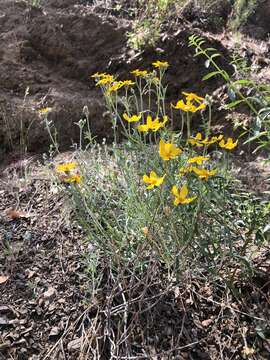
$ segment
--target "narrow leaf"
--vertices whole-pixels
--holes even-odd
[[[217,53],[215,55],[214,53],[211,57],[211,61],[213,59],[221,56],[221,54]]]
[[[245,101],[243,100],[237,100],[235,101],[234,101],[230,103],[225,106],[226,109],[230,109],[243,102]]]
[[[209,73],[202,78],[203,81],[207,80],[219,74],[220,76],[220,71],[216,71]]]
[[[252,83],[252,81],[250,80],[242,79],[240,80],[238,80],[232,83],[235,85],[248,85]]]

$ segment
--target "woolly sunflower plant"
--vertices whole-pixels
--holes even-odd
[[[185,100],[179,99],[174,106],[168,103],[166,95],[167,86],[163,84],[165,73],[169,68],[169,62],[157,60],[151,69],[136,69],[130,71],[130,80],[118,80],[115,75],[104,73],[97,73],[92,76],[103,94],[107,108],[110,112],[115,142],[110,147],[91,143],[94,161],[89,172],[89,165],[84,153],[80,153],[80,181],[71,182],[68,186],[76,206],[78,220],[88,235],[88,239],[95,249],[93,258],[106,258],[116,272],[132,263],[135,271],[141,272],[154,259],[171,274],[178,276],[195,261],[212,273],[224,271],[230,277],[230,266],[236,259],[241,249],[246,253],[250,239],[244,235],[239,212],[233,198],[237,192],[228,164],[228,154],[239,146],[238,139],[220,134],[212,134],[210,119],[204,125],[205,133],[192,134],[191,119],[192,115],[204,111],[207,115],[209,103],[203,97],[192,92],[184,92]],[[180,122],[180,131],[174,131],[175,122]],[[70,169],[61,165],[60,170]],[[122,138],[120,143],[118,137],[119,131]]]

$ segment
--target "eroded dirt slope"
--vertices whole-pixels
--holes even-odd
[[[169,84],[169,100],[176,99],[182,90],[197,91],[201,94],[212,93],[223,84],[215,79],[205,82],[200,81],[208,70],[204,66],[204,59],[194,58],[192,49],[188,47],[187,37],[194,32],[206,37],[209,45],[217,48],[225,56],[219,61],[229,70],[227,60],[234,47],[230,35],[205,33],[195,27],[200,24],[194,14],[187,20],[175,18],[174,25],[165,27],[160,40],[156,47],[137,52],[127,47],[127,35],[131,28],[130,19],[121,17],[121,14],[111,14],[100,6],[94,6],[92,1],[67,0],[41,1],[41,7],[37,8],[31,7],[26,1],[4,0],[0,3],[0,146],[1,152],[0,159],[4,157],[5,152],[18,148],[22,134],[27,140],[27,149],[31,152],[41,152],[48,149],[49,139],[42,119],[37,115],[37,109],[44,106],[53,107],[49,117],[58,130],[61,149],[69,148],[72,142],[77,142],[79,134],[78,126],[74,124],[82,117],[82,109],[87,104],[90,115],[92,132],[100,138],[110,136],[110,123],[106,113],[100,92],[88,76],[96,71],[110,71],[117,74],[122,78],[126,78],[129,70],[139,67],[150,68],[152,60],[165,59],[171,63],[166,79]],[[255,54],[256,59],[260,58],[263,66],[267,68],[267,55],[270,47],[268,43],[256,43],[252,42],[243,44],[243,50],[251,58]],[[204,31],[217,30],[208,26]]]

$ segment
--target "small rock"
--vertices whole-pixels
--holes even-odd
[[[3,325],[8,325],[9,324],[9,320],[7,318],[1,317],[0,318],[0,326]]]
[[[49,337],[51,337],[58,336],[60,332],[60,329],[57,327],[52,327],[51,332],[50,330]]]
[[[203,320],[201,323],[203,327],[208,327],[213,321],[214,320],[210,318],[210,319]]]
[[[46,292],[45,291],[43,295],[45,299],[49,299],[51,298],[55,295],[56,291],[56,289],[52,287],[49,287],[47,291]]]

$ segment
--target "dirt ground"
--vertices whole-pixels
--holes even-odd
[[[101,293],[93,296],[83,257],[91,250],[68,205],[68,200],[64,194],[51,179],[49,167],[44,167],[39,159],[33,157],[10,165],[3,170],[0,182],[0,263],[1,267],[0,276],[1,299],[0,304],[0,359],[6,360],[17,359],[33,360],[56,359],[110,359],[104,326],[104,318],[103,311],[108,311],[107,285],[100,289]],[[186,273],[180,283],[176,282],[169,289],[158,279],[160,287],[149,284],[149,293],[141,304],[130,303],[130,315],[138,310],[138,306],[149,308],[140,319],[136,318],[136,331],[131,331],[130,340],[131,352],[136,359],[248,359],[265,360],[269,358],[270,350],[269,336],[270,312],[269,294],[270,249],[265,248],[254,260],[256,271],[251,279],[243,280],[239,279],[235,285],[238,291],[239,297],[235,298],[216,282],[205,283],[205,278],[196,276],[192,273]],[[258,162],[236,162],[234,168],[235,174],[241,177],[244,168],[247,175],[243,186],[253,190],[255,182],[257,191],[268,191],[263,185],[269,172]],[[54,161],[73,158],[73,153],[66,153]],[[93,336],[98,333],[100,337],[95,346],[92,344]],[[120,307],[118,298],[116,308]]]
[[[190,0],[184,10],[162,26],[160,41],[154,46],[136,51],[128,46],[128,37],[132,24],[132,3],[122,1],[42,0],[39,7],[30,6],[28,1],[2,0],[0,5],[0,162],[8,152],[18,150],[24,138],[28,152],[40,153],[47,150],[50,142],[42,119],[36,111],[42,107],[51,106],[50,119],[58,132],[61,150],[69,149],[73,142],[78,142],[79,130],[76,124],[83,116],[83,107],[88,106],[91,130],[99,139],[110,138],[111,129],[100,92],[89,75],[97,71],[107,71],[118,75],[121,79],[127,77],[130,70],[140,67],[148,69],[156,59],[167,60],[170,64],[165,80],[170,85],[168,91],[168,101],[177,100],[181,91],[195,91],[202,95],[209,94],[219,97],[224,95],[222,81],[217,78],[204,82],[200,81],[208,71],[204,65],[204,58],[194,58],[194,50],[188,47],[188,36],[195,33],[207,38],[207,46],[215,47],[223,55],[220,59],[220,64],[229,71],[233,70],[228,64],[230,56],[237,47],[240,56],[246,56],[250,64],[260,65],[260,70],[257,75],[265,81],[270,78],[269,67],[270,44],[267,37],[269,24],[265,19],[269,11],[267,2],[263,1],[257,16],[257,23],[261,24],[266,35],[260,39],[242,37],[240,41],[225,28],[230,15],[230,7],[229,2],[218,3],[207,12],[203,12]],[[214,111],[214,120],[224,121],[224,114]],[[215,16],[224,20],[218,27],[212,20]],[[123,6],[116,10],[119,3]],[[250,23],[255,20],[251,18]]]
[[[124,316],[118,299],[112,301],[107,295],[111,287],[106,283],[97,294],[93,294],[83,257],[90,249],[81,228],[76,223],[66,197],[51,180],[49,166],[45,167],[41,154],[48,150],[49,140],[42,118],[38,116],[37,110],[46,106],[52,107],[50,118],[58,130],[61,150],[70,149],[71,142],[78,142],[79,133],[75,124],[82,116],[82,108],[88,105],[93,135],[110,138],[110,126],[101,95],[89,78],[89,74],[102,70],[116,73],[123,79],[129,70],[139,67],[148,69],[154,59],[168,60],[171,64],[165,79],[170,84],[169,99],[174,101],[181,91],[192,90],[204,95],[208,92],[221,101],[224,96],[223,83],[215,80],[204,83],[200,80],[205,74],[204,59],[193,58],[193,52],[187,45],[187,37],[195,32],[207,38],[208,43],[224,54],[221,63],[230,71],[226,59],[235,49],[236,43],[231,33],[211,22],[207,15],[194,10],[191,0],[182,17],[176,19],[173,26],[166,25],[160,41],[155,47],[137,52],[127,46],[127,34],[130,29],[130,20],[125,11],[118,13],[113,10],[107,11],[102,4],[93,6],[93,1],[80,0],[42,0],[40,8],[30,7],[27,1],[1,0],[0,5],[0,312],[0,360],[93,359],[110,359],[106,319],[110,310],[118,312],[112,325],[116,333]],[[205,283],[204,274],[200,277],[187,272],[180,282],[175,282],[169,289],[162,282],[158,288],[149,283],[149,291],[140,302],[130,302],[130,324],[134,324],[128,340],[130,357],[117,357],[123,359],[236,360],[240,359],[265,360],[270,359],[270,249],[266,248],[254,260],[255,274],[246,281],[239,278],[235,285],[239,298],[225,291],[221,283]],[[262,1],[260,9],[250,20],[239,51],[248,57],[250,63],[260,65],[261,69],[257,76],[264,80],[270,79],[269,65],[270,45],[265,34],[269,33],[268,1]],[[262,161],[265,157],[251,157],[240,154],[234,161],[234,172],[246,189],[260,195],[269,190],[269,168]],[[214,112],[213,123],[220,129],[231,128],[227,121],[232,115]],[[27,154],[20,154],[21,123],[27,138]],[[223,7],[224,20],[230,17],[230,11]],[[61,158],[69,158],[73,154],[63,153]],[[254,26],[259,22],[262,28],[255,31]],[[138,297],[139,286],[134,291],[134,298]],[[143,315],[138,317],[138,309],[144,309]],[[233,113],[236,118],[247,114]],[[102,275],[107,269],[100,269]]]

